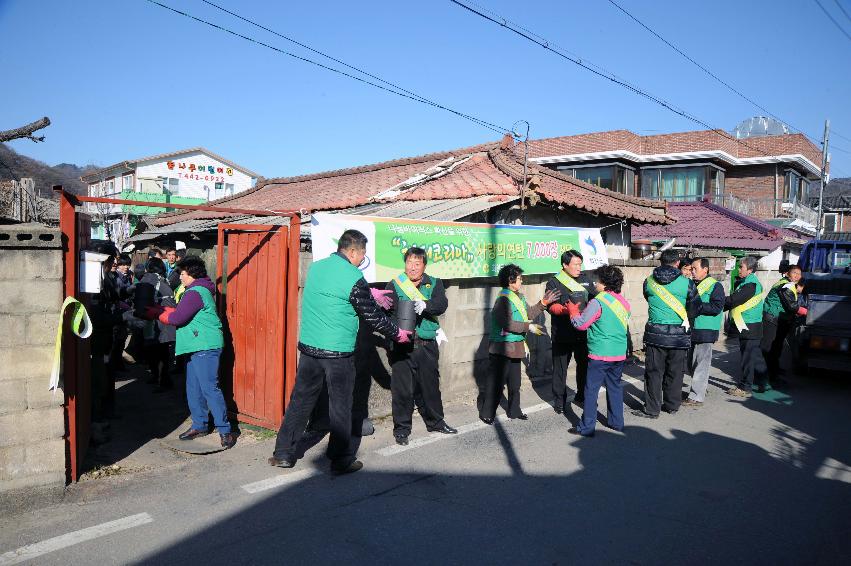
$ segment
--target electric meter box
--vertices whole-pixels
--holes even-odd
[[[79,274],[79,282],[80,292],[94,294],[100,293],[102,287],[103,277],[103,262],[109,258],[109,255],[88,251],[84,251],[80,253]]]

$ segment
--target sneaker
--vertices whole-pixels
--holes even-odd
[[[687,407],[695,408],[699,408],[702,407],[703,403],[690,398],[688,398],[683,401],[681,405]]]
[[[399,435],[401,436],[394,436],[396,444],[403,446],[407,446],[409,443],[409,437],[407,436],[403,436]]]
[[[223,448],[228,449],[232,448],[236,443],[236,435],[232,433],[220,434],[221,445]]]
[[[752,397],[751,392],[742,389],[738,387],[735,387],[727,391],[727,394],[735,397],[744,398],[748,398]]]
[[[273,456],[267,459],[268,464],[275,467],[286,468],[291,468],[295,466],[295,462],[287,459],[281,458],[277,458]]]

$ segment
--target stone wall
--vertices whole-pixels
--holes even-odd
[[[48,389],[57,321],[63,294],[62,278],[63,273],[60,231],[39,225],[13,225],[0,227],[0,494],[11,493],[19,489],[46,486],[63,488],[66,477],[65,425],[63,408],[64,394],[60,389],[55,394]]]

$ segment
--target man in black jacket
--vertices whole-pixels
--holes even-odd
[[[377,331],[401,343],[410,342],[411,332],[400,329],[381,309],[376,301],[387,299],[378,291],[373,292],[357,268],[366,256],[367,236],[356,230],[347,230],[340,236],[337,253],[311,264],[303,292],[301,325],[298,347],[301,353],[295,385],[277,438],[273,455],[268,461],[269,465],[287,468],[295,466],[298,445],[324,385],[328,386],[331,435],[327,451],[333,472],[339,474],[356,472],[364,466],[355,456],[356,449],[351,437],[352,424],[351,417],[355,375],[354,352],[360,319]]]
[[[561,256],[562,270],[550,279],[546,285],[546,291],[556,291],[560,293],[561,299],[548,305],[552,323],[552,350],[553,372],[552,382],[553,406],[556,413],[563,413],[569,396],[566,380],[569,362],[572,356],[575,361],[577,389],[572,400],[581,405],[584,401],[584,392],[587,374],[588,360],[588,353],[586,332],[577,330],[572,326],[566,304],[570,302],[579,305],[580,311],[584,310],[592,293],[593,285],[587,280],[580,280],[583,257],[577,250],[567,250]]]
[[[712,360],[713,344],[718,340],[723,320],[723,313],[725,301],[725,294],[722,284],[709,275],[709,261],[704,258],[695,258],[691,264],[691,273],[701,301],[700,308],[698,315],[694,320],[691,337],[692,345],[689,355],[689,360],[692,376],[690,392],[683,405],[695,408],[702,406],[707,388]]]
[[[392,369],[391,387],[394,434],[397,444],[407,445],[412,428],[412,416],[416,397],[419,411],[429,432],[453,434],[458,432],[445,422],[440,387],[438,338],[443,335],[437,318],[448,309],[448,302],[442,281],[425,273],[427,258],[425,250],[418,247],[411,247],[404,255],[405,266],[404,273],[397,276],[387,284],[386,288],[392,301],[394,313],[401,301],[413,301],[417,319],[413,344],[394,344],[389,356]]]
[[[691,343],[691,322],[700,310],[701,302],[694,282],[682,276],[679,266],[680,256],[676,250],[665,250],[661,256],[661,263],[644,282],[644,295],[648,302],[648,321],[645,327],[644,339],[646,356],[645,365],[645,402],[643,408],[632,412],[636,416],[657,419],[661,410],[671,414],[677,413],[682,401],[682,388],[684,372]]]
[[[748,256],[739,260],[739,278],[732,293],[725,301],[725,310],[731,311],[730,336],[738,336],[742,370],[740,379],[736,386],[726,392],[734,397],[749,398],[751,394],[755,373],[765,371],[765,362],[759,347],[763,334],[762,312],[763,308],[761,297],[762,287],[755,274],[758,261],[755,257]]]

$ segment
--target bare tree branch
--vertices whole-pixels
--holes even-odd
[[[39,142],[44,141],[45,137],[43,136],[33,136],[32,134],[36,131],[44,128],[50,125],[50,120],[48,117],[44,117],[32,123],[22,127],[5,131],[0,131],[0,142],[6,142],[16,139],[25,138],[30,139],[35,142]]]

